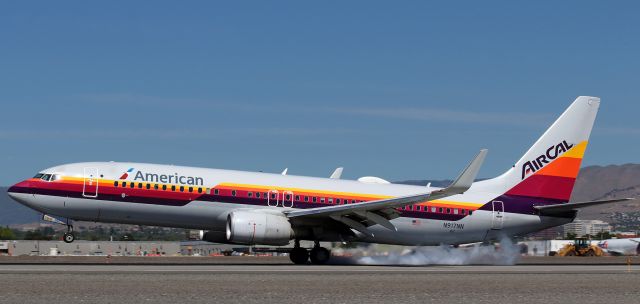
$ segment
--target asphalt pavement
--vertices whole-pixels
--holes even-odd
[[[640,296],[640,265],[526,265],[504,266],[363,266],[341,265],[315,266],[307,265],[226,263],[210,265],[122,265],[44,264],[0,264],[0,303],[258,303],[470,303],[638,303]]]

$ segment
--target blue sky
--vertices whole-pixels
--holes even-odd
[[[62,163],[99,160],[134,161],[275,172],[289,166],[289,174],[328,176],[336,166],[345,166],[345,178],[373,175],[392,180],[454,177],[481,147],[491,150],[480,176],[491,177],[510,167],[577,95],[601,96],[602,104],[584,165],[602,165],[640,162],[640,132],[638,92],[640,85],[640,25],[637,21],[637,1],[529,1],[449,1],[435,4],[425,1],[301,1],[211,2],[86,2],[12,2],[0,2],[0,102],[4,114],[0,122],[0,185],[7,185],[34,174],[37,170]]]

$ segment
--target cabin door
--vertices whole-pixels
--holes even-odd
[[[98,196],[98,168],[92,167],[84,167],[83,188],[83,196],[85,197],[94,198]]]
[[[492,222],[491,229],[498,230],[503,228],[504,214],[504,205],[502,201],[493,201],[492,204]]]

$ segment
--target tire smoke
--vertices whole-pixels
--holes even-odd
[[[477,244],[469,247],[460,247],[456,248],[444,245],[440,246],[416,247],[398,247],[393,250],[377,245],[371,245],[365,251],[363,256],[363,250],[346,250],[343,254],[351,256],[348,258],[343,258],[331,259],[339,263],[363,265],[411,265],[415,266],[424,265],[513,265],[517,262],[519,255],[519,248],[508,238],[503,238],[498,245],[481,245]]]

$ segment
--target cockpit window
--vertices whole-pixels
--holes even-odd
[[[34,178],[39,179],[44,175],[43,173],[39,173],[35,175]]]
[[[51,174],[45,174],[40,178],[45,181],[49,181],[51,177]]]
[[[51,176],[50,181],[55,181],[60,179],[60,175],[59,174],[55,174]]]

